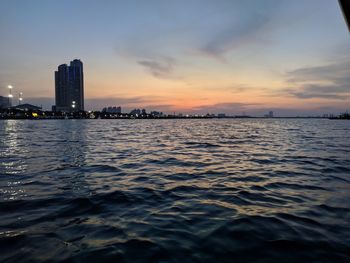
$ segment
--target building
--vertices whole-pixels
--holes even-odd
[[[273,118],[274,116],[274,115],[273,111],[269,111],[269,113],[264,115],[265,118]]]
[[[68,92],[69,94],[68,81],[68,66],[65,64],[63,64],[59,66],[57,71],[55,71],[55,107],[56,111],[69,111],[70,107],[69,98]]]
[[[135,116],[137,117],[141,115],[141,110],[139,109],[135,109],[131,111],[130,114],[130,115]]]
[[[163,117],[163,112],[153,111],[149,114],[155,117]]]
[[[16,106],[10,107],[13,109],[15,109],[27,111],[37,111],[42,110],[42,107],[37,106],[26,103],[25,104],[21,104]]]
[[[108,107],[106,107],[102,109],[102,112],[117,114],[121,114],[121,109],[120,105],[119,107],[112,106],[114,107],[110,106]]]
[[[57,71],[55,71],[55,106],[52,108],[58,111],[84,111],[84,83],[83,68],[83,64],[80,60],[76,59],[71,61],[69,67],[66,63],[59,66]]]
[[[69,76],[70,96],[73,106],[75,103],[75,110],[82,111],[84,110],[84,87],[83,68],[83,64],[80,60],[76,59],[70,62],[69,71]]]
[[[11,107],[11,99],[8,97],[0,96],[0,109],[3,109]]]

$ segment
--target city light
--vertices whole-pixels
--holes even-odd
[[[18,105],[20,105],[22,103],[23,99],[22,95],[24,94],[21,92],[19,94],[18,101]]]
[[[9,96],[9,99],[13,98],[12,91],[13,86],[12,85],[8,85],[9,93],[8,98]],[[11,102],[10,100],[10,104],[11,106]]]

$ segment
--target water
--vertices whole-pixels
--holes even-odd
[[[11,262],[212,262],[350,262],[350,121],[272,119],[250,120],[211,120],[0,120],[0,262]]]

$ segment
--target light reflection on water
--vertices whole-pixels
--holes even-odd
[[[347,262],[350,240],[350,178],[349,135],[350,121],[272,119],[264,120],[49,120],[45,121],[11,120],[0,121],[0,226],[0,260],[17,261],[22,253],[14,254],[10,251],[21,249],[29,258],[38,261],[54,257],[60,260],[75,259],[82,261],[93,256],[131,261],[152,261],[183,262],[223,260],[232,255],[248,260],[257,255],[261,258],[279,261],[287,255],[295,261],[319,260],[324,252],[333,260]],[[295,253],[292,246],[307,247]],[[135,250],[143,255],[145,259],[137,258]],[[35,240],[37,247],[30,246]]]

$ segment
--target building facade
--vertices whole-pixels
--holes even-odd
[[[113,107],[111,106],[107,107],[106,107],[102,109],[102,112],[110,113],[115,114],[121,114],[121,108],[119,105],[118,107],[114,106]]]
[[[55,71],[55,105],[54,109],[57,111],[84,111],[84,83],[83,68],[83,64],[80,60],[76,59],[71,61],[69,67],[66,63],[59,66],[57,71]]]
[[[0,109],[3,109],[11,107],[11,99],[8,97],[0,96]]]

